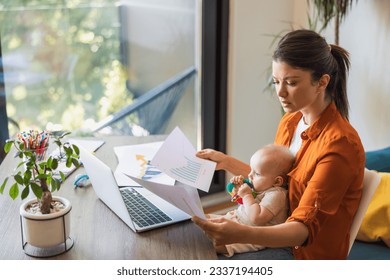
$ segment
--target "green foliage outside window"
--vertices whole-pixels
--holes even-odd
[[[0,0],[0,26],[4,65],[8,116],[18,122],[21,130],[28,128],[45,129],[60,129],[73,131],[87,127],[115,111],[132,102],[132,94],[126,90],[126,75],[121,63],[120,52],[120,24],[117,7],[115,1],[109,0],[86,1],[74,0],[64,1],[44,0]],[[11,136],[18,131],[10,131]]]

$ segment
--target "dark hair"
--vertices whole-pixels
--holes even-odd
[[[347,77],[350,65],[349,54],[345,49],[335,45],[329,45],[324,38],[314,31],[301,29],[290,32],[283,36],[279,42],[273,55],[273,60],[286,63],[292,67],[301,69],[311,71],[312,80],[317,81],[325,74],[330,75],[330,80],[325,93],[334,101],[338,110],[342,116],[348,119],[348,112],[349,108],[347,92]]]

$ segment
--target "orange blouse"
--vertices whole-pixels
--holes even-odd
[[[365,153],[358,134],[346,119],[341,116],[334,103],[331,103],[318,119],[311,126],[301,133],[302,145],[296,156],[296,162],[292,170],[289,174],[289,198],[291,214],[287,221],[300,221],[308,227],[309,236],[304,245],[293,248],[295,259],[346,259],[349,245],[349,232],[352,220],[360,202],[365,162]],[[285,115],[280,122],[274,143],[289,146],[298,123],[302,116],[300,112]]]

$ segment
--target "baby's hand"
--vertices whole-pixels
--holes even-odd
[[[244,178],[243,176],[239,175],[240,176],[235,176],[231,178],[230,182],[233,184],[234,184],[234,186],[232,190],[233,195],[234,194],[237,194],[239,187],[243,184]]]
[[[249,186],[249,185],[245,183],[246,184],[242,184],[239,188],[237,192],[238,195],[243,198],[246,194],[252,195],[252,190]]]
[[[235,176],[231,178],[230,182],[234,184],[235,185],[242,185],[244,180],[244,177],[241,175],[237,176]]]

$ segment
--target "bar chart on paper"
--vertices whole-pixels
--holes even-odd
[[[216,164],[214,162],[202,159],[195,156],[196,151],[192,145],[179,128],[176,128],[166,139],[152,160],[152,164],[169,176],[182,183],[202,190],[208,192],[215,169]]]
[[[187,157],[183,157],[187,160],[187,164],[185,166],[172,168],[170,170],[172,173],[182,178],[183,179],[193,183],[196,183],[200,174],[202,165],[199,163],[192,160]]]

